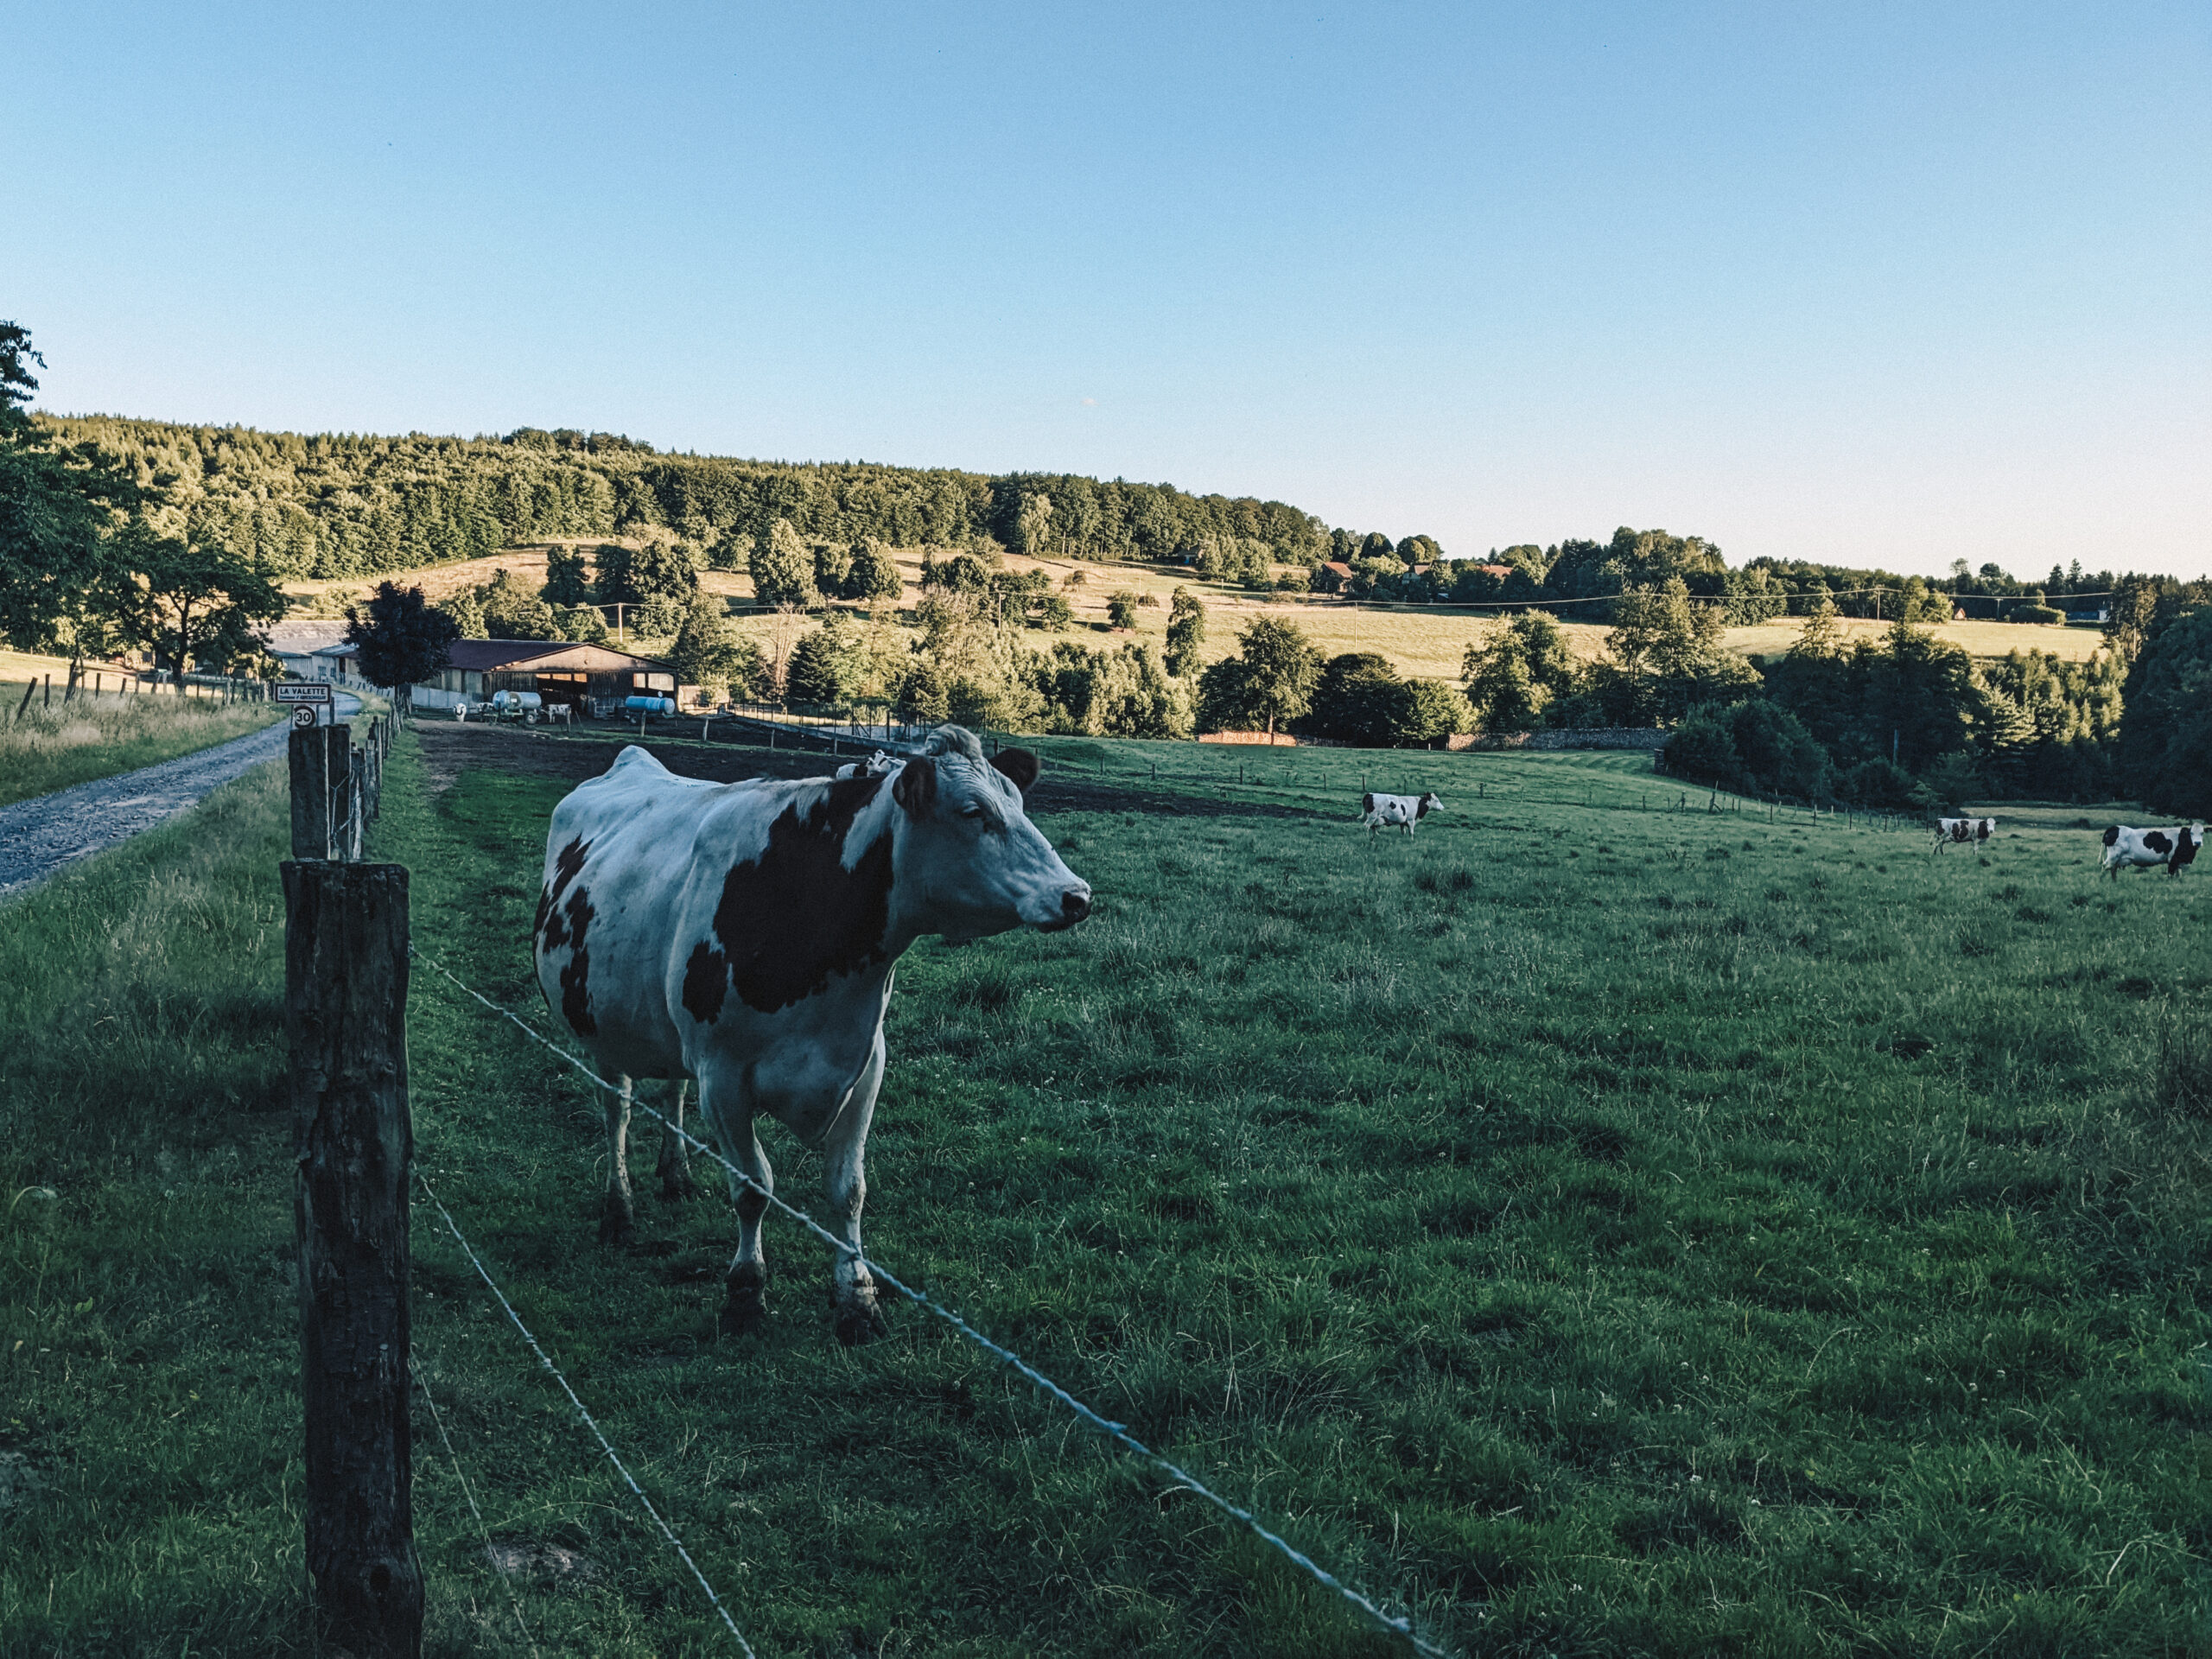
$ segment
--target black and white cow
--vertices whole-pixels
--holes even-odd
[[[539,981],[549,1002],[621,1092],[607,1103],[610,1167],[601,1236],[620,1241],[634,1225],[625,1145],[634,1079],[696,1079],[701,1112],[727,1156],[771,1191],[773,1175],[754,1133],[756,1117],[772,1116],[825,1155],[832,1229],[859,1249],[865,1143],[887,1059],[882,1027],[898,957],[924,934],[963,943],[1024,926],[1057,931],[1088,916],[1092,895],[1027,817],[1021,793],[1038,773],[1035,756],[1012,749],[987,762],[973,734],[947,726],[880,776],[715,784],[672,775],[642,748],[626,747],[604,775],[577,786],[553,813],[534,945]],[[741,1228],[721,1324],[733,1332],[756,1329],[765,1316],[764,1198],[732,1179]],[[850,1344],[880,1327],[873,1280],[841,1252],[835,1267],[838,1337]]]
[[[850,762],[836,769],[833,776],[840,781],[860,777],[875,777],[886,775],[891,771],[893,764],[882,750],[877,749],[864,761]]]
[[[1440,797],[1433,792],[1416,797],[1367,792],[1363,795],[1361,823],[1370,830],[1370,836],[1382,827],[1402,827],[1407,836],[1411,838],[1415,823],[1431,810],[1442,806]]]
[[[2191,826],[2147,830],[2114,825],[2103,831],[2103,869],[2116,879],[2123,868],[2165,868],[2170,875],[2177,875],[2193,861],[2204,842],[2204,826],[2200,823]]]
[[[1993,833],[1996,820],[1993,817],[1974,818],[1938,818],[1936,823],[1935,841],[1932,850],[1942,851],[1949,844],[1979,844],[1986,842]]]

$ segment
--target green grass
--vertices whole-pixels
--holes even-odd
[[[1352,830],[1342,770],[1052,814],[1045,825],[1100,894],[1096,918],[1069,934],[915,949],[901,969],[871,1165],[868,1247],[1431,1632],[1475,1654],[2197,1654],[2212,1646],[2212,1371],[2206,1366],[2208,899],[2196,880],[2101,880],[2084,832],[2004,829],[1986,855],[1929,856],[1922,835],[1819,818],[1674,811],[1640,756],[1300,756],[1446,798],[1412,843]],[[772,1221],[772,1332],[757,1342],[714,1335],[734,1218],[718,1194],[673,1207],[652,1198],[645,1142],[639,1252],[598,1248],[595,1113],[569,1074],[418,974],[410,1052],[420,1161],[764,1653],[1379,1655],[1394,1649],[1255,1546],[1093,1438],[915,1310],[894,1307],[887,1340],[847,1352],[830,1336],[824,1254]],[[277,1072],[279,798],[249,781],[186,820],[0,913],[6,1193],[28,1186],[0,1234],[4,1444],[41,1484],[0,1514],[0,1647],[35,1653],[283,1653],[302,1649],[289,1192]],[[513,1584],[543,1653],[722,1653],[728,1641],[441,1230],[417,1209],[418,1355],[495,1537],[576,1552],[590,1570]],[[554,781],[473,771],[432,798],[402,741],[378,848],[413,865],[416,938],[498,999],[538,1012],[524,948]],[[416,1464],[434,1654],[528,1650],[426,1416]],[[821,1160],[773,1135],[780,1192],[817,1206]],[[1152,765],[1135,746],[1044,746],[1083,773]]]
[[[261,728],[283,717],[283,710],[264,703],[226,703],[213,698],[179,697],[165,694],[85,696],[48,706],[35,697],[17,719],[24,686],[0,682],[0,806],[190,753]]]

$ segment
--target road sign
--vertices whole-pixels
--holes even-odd
[[[296,708],[290,724],[298,728],[309,728],[318,725],[320,719],[319,710],[315,705],[302,704]]]
[[[333,689],[328,683],[283,682],[274,685],[274,697],[278,703],[330,703],[333,700]]]

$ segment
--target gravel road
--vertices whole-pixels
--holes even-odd
[[[183,811],[217,787],[286,753],[289,722],[280,723],[209,748],[125,773],[87,782],[0,809],[0,897],[13,896],[34,887],[75,861],[105,850]],[[359,699],[338,694],[338,719],[359,713]]]

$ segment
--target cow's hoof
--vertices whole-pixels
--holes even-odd
[[[879,1306],[871,1305],[863,1308],[841,1306],[836,1318],[836,1329],[837,1338],[843,1346],[849,1347],[861,1345],[887,1334],[887,1324]]]
[[[747,1263],[732,1271],[728,1280],[728,1297],[720,1317],[719,1326],[724,1335],[741,1336],[757,1333],[765,1325],[767,1313],[765,1294],[766,1278],[765,1268]]]
[[[636,1235],[632,1216],[611,1207],[602,1211],[599,1229],[599,1241],[601,1244],[627,1249],[633,1242]]]

